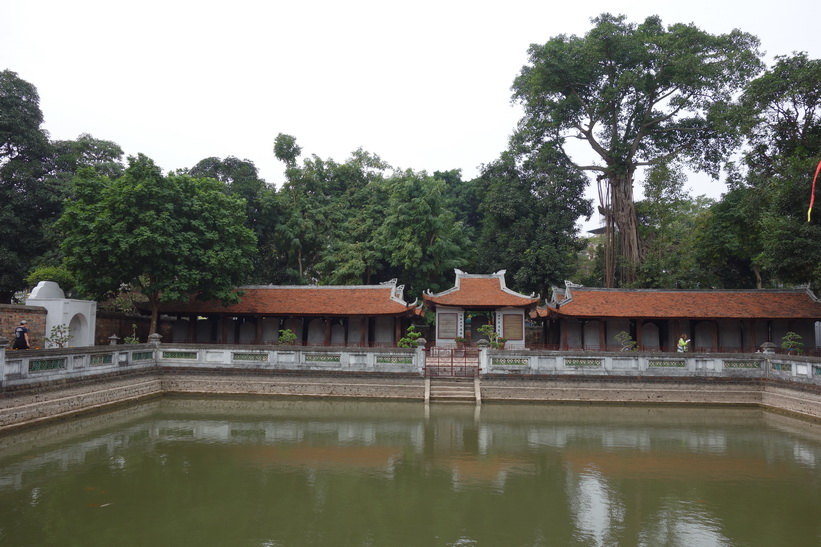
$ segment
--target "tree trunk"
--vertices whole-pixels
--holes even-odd
[[[148,295],[151,308],[151,318],[149,330],[149,335],[157,332],[158,324],[158,319],[159,311],[158,313],[159,303],[159,294],[152,294]]]
[[[605,286],[611,288],[616,286],[616,250],[617,242],[621,260],[621,265],[619,278],[624,283],[630,284],[636,281],[638,268],[643,259],[638,230],[638,223],[633,196],[633,187],[632,174],[612,174],[605,179],[607,187],[603,205],[606,220],[605,229]]]

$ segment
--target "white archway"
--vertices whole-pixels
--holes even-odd
[[[68,326],[70,339],[67,345],[69,347],[78,347],[78,342],[87,339],[89,335],[89,323],[86,317],[80,313],[76,313],[71,319]]]

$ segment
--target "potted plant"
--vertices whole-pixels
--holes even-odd
[[[404,348],[413,348],[417,346],[417,341],[423,334],[417,331],[415,325],[410,325],[407,329],[405,336],[401,338],[397,343],[397,347]]]
[[[802,354],[804,344],[800,340],[803,338],[797,333],[791,331],[786,333],[782,340],[781,347],[786,350],[788,354]]]
[[[455,339],[456,346],[458,350],[464,349],[466,341],[466,338],[459,336],[458,335]]]
[[[479,332],[488,337],[489,344],[491,348],[496,349],[504,349],[507,339],[500,337],[494,328],[493,324],[485,324],[478,329]]]
[[[295,333],[290,329],[281,329],[279,332],[278,344],[283,345],[293,345],[297,338]]]

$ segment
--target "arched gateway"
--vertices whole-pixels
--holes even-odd
[[[489,275],[469,274],[457,269],[454,288],[435,294],[428,291],[423,295],[425,306],[436,312],[436,345],[455,345],[458,338],[464,338],[475,343],[482,335],[478,331],[480,326],[489,322],[493,324],[498,336],[505,339],[508,347],[525,347],[525,319],[528,312],[535,309],[539,301],[539,296],[518,293],[506,287],[505,269]]]

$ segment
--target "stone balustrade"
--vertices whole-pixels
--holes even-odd
[[[341,397],[425,400],[425,349],[337,347],[160,344],[156,338],[149,344],[96,346],[81,348],[11,351],[0,345],[0,429],[167,393],[181,393],[316,397]],[[677,404],[728,404],[761,405],[821,420],[821,358],[767,353],[733,354],[532,351],[523,349],[501,351],[483,348],[478,352],[482,401],[568,401]]]

